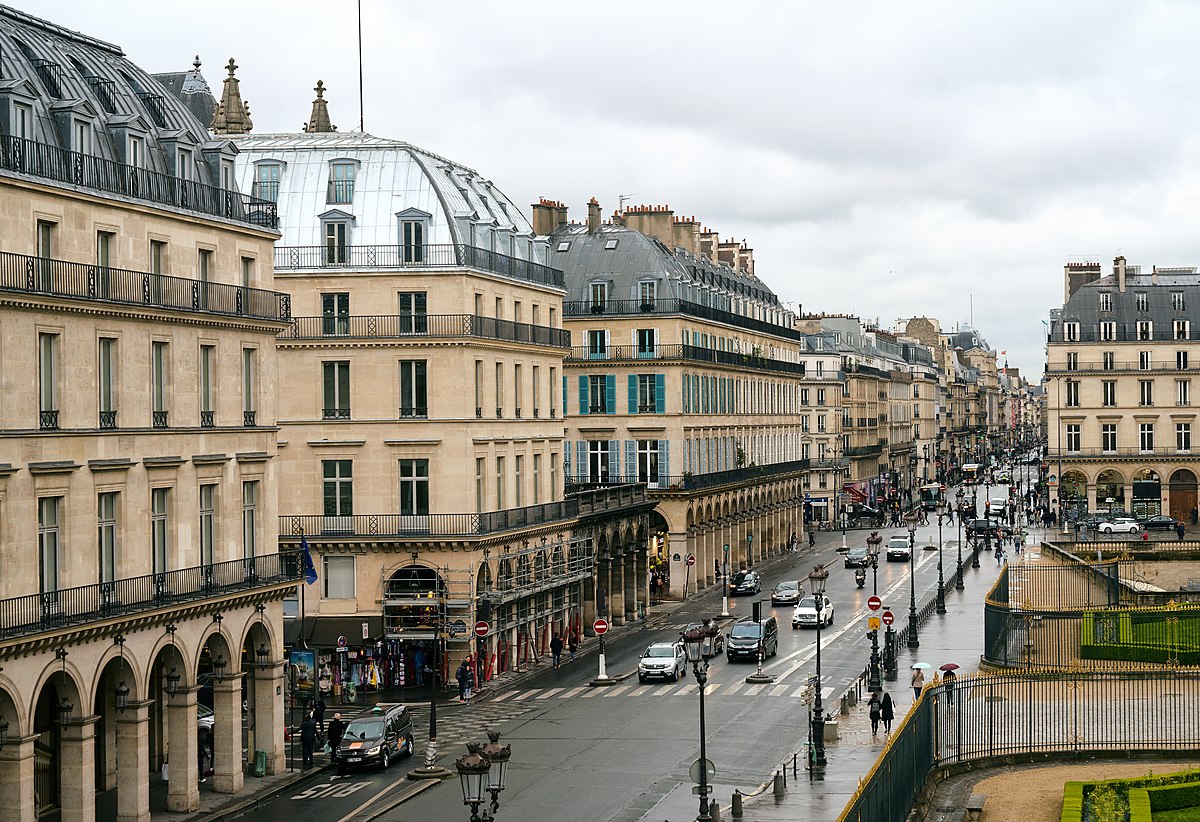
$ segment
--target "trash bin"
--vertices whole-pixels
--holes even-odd
[[[266,777],[267,757],[265,751],[257,750],[254,756],[253,776],[259,778]]]

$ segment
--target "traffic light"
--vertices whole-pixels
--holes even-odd
[[[752,604],[752,618],[755,623],[761,622],[761,601],[755,600]]]

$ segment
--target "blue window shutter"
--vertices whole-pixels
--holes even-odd
[[[685,373],[682,378],[682,400],[681,407],[682,413],[690,413],[690,398],[689,394],[690,390],[690,375]]]
[[[568,412],[569,405],[568,402],[568,379],[566,375],[563,375],[562,380],[562,406],[564,417]]]
[[[580,441],[576,443],[577,451],[577,458],[575,475],[578,481],[586,481],[589,480],[587,459],[588,459],[587,441]]]
[[[636,482],[638,478],[637,473],[637,458],[636,441],[632,440],[625,441],[626,473],[626,478],[628,482]]]
[[[573,476],[570,470],[564,466],[572,462],[572,452],[570,440],[563,440],[564,467],[565,479],[567,483],[573,482]],[[555,491],[558,489],[551,489]]]
[[[636,374],[630,374],[628,377],[628,414],[638,414],[638,378]]]
[[[610,374],[606,376],[606,405],[605,414],[615,414],[616,401],[615,380],[615,375]]]
[[[588,408],[588,377],[585,375],[579,377],[579,411],[581,415],[586,415],[589,413]]]
[[[660,414],[665,413],[665,376],[662,374],[655,374],[655,397],[656,413]]]
[[[620,470],[620,441],[616,440],[608,440],[609,464],[609,480],[612,482],[620,482],[621,475]]]
[[[658,440],[658,457],[659,481],[660,487],[668,487],[670,475],[669,456],[669,440]]]

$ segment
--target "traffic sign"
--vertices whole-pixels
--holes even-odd
[[[609,624],[607,620],[603,618],[597,618],[593,624],[593,629],[596,634],[599,635],[606,633],[609,628]]]
[[[892,612],[888,611],[884,611],[882,615],[882,619],[883,623],[890,626],[894,623],[894,616]]]
[[[343,635],[337,637],[337,648],[346,648],[348,644],[347,638]]]
[[[474,630],[477,637],[485,637],[490,631],[490,624],[486,621],[480,620],[475,623]]]
[[[451,638],[465,635],[467,632],[467,624],[462,618],[448,624],[448,633]]]
[[[693,782],[699,784],[701,781],[702,768],[706,776],[706,782],[711,783],[716,773],[715,765],[711,760],[707,759],[702,760],[698,759],[691,764],[689,771],[689,775]]]
[[[878,617],[872,616],[868,618],[868,631],[878,631],[880,628],[880,618]]]
[[[696,562],[696,557],[692,554],[688,554],[686,559],[686,563],[688,567],[694,566]]]
[[[877,596],[874,595],[868,598],[867,603],[868,608],[873,611],[878,611],[882,606],[882,600]]]

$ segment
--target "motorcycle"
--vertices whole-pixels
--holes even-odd
[[[859,567],[855,572],[855,580],[857,587],[861,589],[865,586],[866,575],[865,574],[865,569]]]

